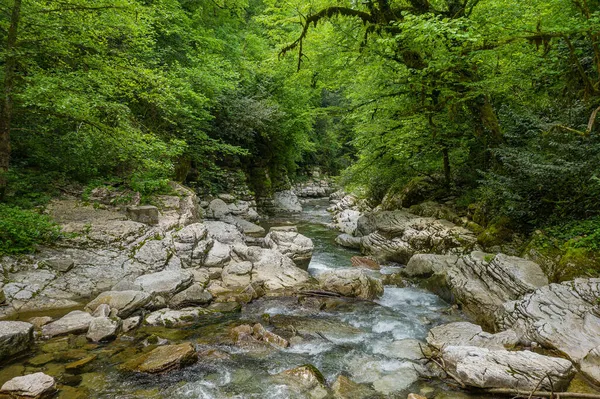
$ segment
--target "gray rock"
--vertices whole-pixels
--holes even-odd
[[[518,300],[505,303],[505,312],[502,318],[498,323],[499,328],[513,328],[528,340],[536,342],[547,348],[555,349],[565,354],[575,363],[580,363],[593,349],[595,354],[600,343],[600,321],[597,298],[600,297],[600,279],[578,279],[560,284],[552,284],[542,287]],[[593,362],[595,356],[591,355],[587,360]],[[589,377],[593,377],[593,373],[588,373]],[[594,380],[600,384],[599,379]]]
[[[0,390],[1,393],[10,395],[19,398],[40,398],[44,396],[49,395],[56,390],[56,384],[54,378],[41,372],[30,374],[24,376],[16,377],[3,384]]]
[[[240,244],[244,242],[243,236],[237,226],[220,221],[205,221],[204,224],[208,231],[208,235],[212,238],[224,244]]]
[[[311,239],[296,232],[290,231],[279,231],[275,230],[268,233],[264,240],[265,246],[269,248],[277,251],[291,258],[298,267],[305,269],[307,268],[311,260],[314,247],[313,243]]]
[[[48,316],[44,316],[40,317],[33,317],[27,321],[33,325],[35,329],[39,329],[43,326],[53,321],[53,318]]]
[[[130,331],[136,328],[140,325],[141,320],[141,316],[134,316],[123,320],[122,325],[122,331],[125,333]]]
[[[159,211],[157,207],[148,205],[146,206],[133,206],[127,207],[127,216],[132,220],[136,222],[152,225],[155,225],[159,223]]]
[[[342,233],[352,235],[355,233],[358,225],[358,219],[363,215],[360,211],[352,209],[345,209],[335,216],[333,224],[335,228],[341,231]]]
[[[171,296],[181,291],[190,286],[193,282],[193,273],[183,270],[165,270],[165,271],[144,275],[139,277],[134,280],[133,284],[138,287],[143,291],[155,295]]]
[[[85,333],[94,319],[89,313],[81,311],[72,311],[61,318],[42,327],[42,336],[45,338],[50,338],[61,335]]]
[[[466,252],[475,246],[476,238],[473,233],[448,221],[422,217],[403,211],[385,211],[366,214],[358,218],[356,235],[362,236],[360,242],[363,252],[384,261],[394,261],[406,264],[415,253],[434,253],[441,254]]]
[[[29,323],[17,321],[0,321],[0,360],[7,358],[28,349],[33,344],[33,325]]]
[[[356,249],[360,249],[361,247],[362,238],[360,237],[354,237],[348,234],[341,234],[335,240],[338,245],[348,248]]]
[[[108,341],[116,338],[122,324],[121,319],[117,318],[102,317],[98,317],[93,319],[90,325],[86,336],[89,341],[95,342]]]
[[[149,293],[140,291],[127,290],[129,291],[109,291],[102,293],[88,304],[86,308],[93,312],[96,310],[99,305],[106,304],[118,311],[118,316],[122,318],[127,317],[133,313],[146,305],[151,301],[152,297]]]
[[[600,382],[600,346],[599,346],[589,351],[585,358],[580,362],[580,369],[583,374],[588,378],[593,381]]]
[[[169,307],[176,309],[189,306],[206,304],[211,302],[212,296],[209,292],[204,290],[204,285],[197,283],[191,284],[191,286],[175,295],[168,301]]]
[[[317,278],[322,289],[338,293],[344,296],[353,297],[357,297],[365,299],[373,299],[379,297],[383,294],[383,285],[379,279],[370,276],[365,270],[357,269],[337,269],[319,274]]]
[[[252,274],[253,266],[252,262],[248,261],[242,261],[240,262],[231,262],[223,268],[221,277],[224,285],[229,288],[246,287],[251,283],[252,279]]]
[[[276,290],[286,288],[299,288],[311,280],[310,275],[305,271],[298,268],[290,258],[276,251],[255,247],[235,246],[234,250],[236,257],[241,261],[252,262],[251,282],[263,282],[264,286],[267,290]]]
[[[455,322],[435,327],[430,330],[427,337],[427,343],[441,350],[444,346],[474,346],[500,350],[511,348],[515,347],[519,342],[519,338],[513,330],[507,330],[500,333],[494,334],[483,332],[480,326],[467,322]]]
[[[71,270],[75,265],[74,261],[72,259],[64,258],[57,258],[55,259],[49,259],[44,262],[46,266],[47,266],[52,269],[60,272],[65,273]]]
[[[520,258],[502,254],[492,255],[476,251],[458,258],[452,255],[417,255],[419,259],[406,268],[408,273],[424,273],[435,272],[437,276],[443,277],[444,285],[452,292],[453,300],[461,305],[462,309],[480,324],[492,329],[497,320],[501,319],[504,312],[504,302],[518,299],[540,287],[546,285],[548,281],[539,266],[533,262]]]
[[[273,209],[275,212],[294,213],[298,213],[302,212],[302,207],[295,193],[291,190],[283,190],[285,191],[276,192],[273,196]]]
[[[207,216],[217,219],[221,219],[229,215],[231,212],[226,202],[219,198],[210,202],[207,212]]]
[[[226,222],[234,225],[245,234],[250,235],[260,235],[265,233],[265,229],[262,227],[239,217],[232,216],[224,219]]]
[[[109,305],[107,304],[100,304],[94,311],[92,314],[93,317],[107,317],[111,314],[111,309]]]
[[[420,254],[416,254],[411,257],[404,270],[405,274],[411,277],[428,277],[436,273],[444,272],[446,270],[454,266],[458,260],[458,256],[452,255],[421,254]]]
[[[207,309],[196,307],[189,307],[178,310],[162,309],[151,313],[145,318],[145,322],[150,325],[156,326],[177,327],[188,325],[199,319],[203,315],[210,313]]]
[[[455,373],[461,381],[467,385],[480,388],[506,388],[530,391],[534,389],[560,391],[567,387],[576,371],[571,362],[565,359],[550,357],[527,351],[520,351],[514,352],[503,350],[492,350],[484,348],[469,346],[447,346],[441,352],[442,358],[451,371]],[[548,375],[553,382],[548,381]]]

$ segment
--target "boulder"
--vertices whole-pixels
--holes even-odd
[[[158,373],[162,373],[181,368],[185,366],[197,362],[197,357],[196,350],[190,342],[177,345],[168,345],[160,346],[149,352],[141,355],[123,364],[122,368],[126,370],[153,374]]]
[[[205,221],[204,224],[207,229],[209,236],[213,239],[221,243],[226,244],[239,244],[245,242],[242,234],[237,226],[220,221]]]
[[[157,207],[148,205],[146,206],[131,206],[127,207],[127,214],[128,218],[136,222],[152,225],[158,224],[159,220],[159,211]]]
[[[353,235],[356,231],[358,224],[358,219],[363,215],[360,211],[352,209],[345,209],[334,217],[333,227],[345,234]]]
[[[145,319],[146,323],[154,326],[177,327],[188,325],[198,320],[203,315],[210,313],[206,308],[190,307],[178,310],[164,309],[158,310],[149,314]]]
[[[231,262],[224,267],[222,271],[221,277],[224,285],[230,288],[235,288],[246,287],[251,283],[252,279],[252,274],[253,266],[252,262],[248,261],[242,261],[240,262]]]
[[[538,264],[522,258],[501,254],[493,255],[475,251],[468,255],[458,257],[451,255],[416,255],[417,259],[407,266],[407,273],[413,275],[428,275],[433,273],[437,277],[433,288],[441,294],[446,287],[451,293],[452,298],[447,298],[459,303],[464,311],[478,322],[488,328],[493,329],[496,321],[502,318],[505,302],[518,299],[549,282]]]
[[[558,284],[552,284],[542,287],[520,299],[505,303],[503,317],[498,322],[498,329],[513,328],[527,340],[537,342],[547,348],[555,349],[565,354],[575,363],[580,363],[586,356],[590,362],[595,358],[593,354],[588,357],[592,350],[595,354],[600,343],[600,317],[598,313],[598,299],[600,295],[600,279],[578,279]],[[589,372],[585,373],[599,383],[599,379]],[[591,364],[587,363],[587,371]]]
[[[334,292],[344,296],[361,298],[366,299],[372,299],[380,297],[383,293],[383,285],[379,279],[371,277],[366,271],[358,269],[338,269],[319,274],[317,278],[322,289]]]
[[[281,231],[275,230],[268,233],[264,240],[265,246],[269,248],[277,251],[291,258],[298,267],[305,269],[307,268],[311,260],[314,247],[313,243],[311,239],[303,235],[293,231]]]
[[[262,282],[265,289],[270,290],[276,290],[286,288],[298,288],[308,283],[311,279],[309,274],[305,271],[297,267],[291,259],[277,251],[255,247],[235,246],[234,251],[237,258],[241,261],[252,262],[251,282]]]
[[[122,318],[129,316],[146,305],[151,301],[152,297],[149,293],[140,291],[129,290],[125,291],[108,291],[100,294],[85,307],[93,313],[100,304],[107,304],[112,308],[117,310],[117,315]]]
[[[141,316],[134,316],[123,320],[122,325],[122,330],[125,334],[126,333],[136,328],[140,325],[141,320]]]
[[[18,321],[0,321],[0,360],[8,358],[29,348],[33,342],[33,325],[29,323]]]
[[[340,234],[335,240],[338,245],[348,248],[356,249],[360,249],[361,248],[361,244],[362,238],[360,237],[354,237],[348,234]]]
[[[495,334],[484,332],[480,326],[467,322],[455,322],[438,326],[431,329],[428,334],[427,339],[428,344],[438,349],[441,349],[446,346],[471,346],[484,347],[490,349],[509,349],[515,347],[519,342],[519,338],[513,330],[508,330]]]
[[[46,266],[53,270],[63,273],[70,271],[75,265],[74,260],[67,258],[53,258],[47,260],[43,262]]]
[[[91,323],[95,318],[88,313],[81,311],[72,311],[61,318],[42,327],[42,336],[45,338],[51,338],[55,336],[71,334],[78,334],[87,332]]]
[[[230,217],[223,219],[228,223],[235,225],[238,229],[244,233],[244,234],[254,236],[261,235],[265,233],[265,228],[239,217],[231,216]]]
[[[193,273],[183,270],[165,270],[160,272],[140,276],[134,280],[133,285],[137,287],[142,291],[146,292],[152,295],[159,295],[169,297],[181,291],[190,286],[193,282]]]
[[[285,191],[276,192],[273,196],[273,209],[275,212],[294,213],[298,213],[302,212],[302,207],[296,194],[291,190],[283,190]]]
[[[103,317],[97,317],[91,321],[86,337],[89,341],[95,342],[108,341],[116,338],[119,331],[121,327],[122,323],[121,319],[117,318]]]
[[[56,384],[54,378],[41,372],[35,373],[13,378],[2,385],[0,392],[11,396],[9,397],[24,398],[39,398],[51,396],[56,390]]]
[[[293,383],[296,387],[298,389],[305,392],[307,397],[312,398],[325,398],[328,396],[328,392],[325,379],[321,372],[315,367],[312,365],[309,364],[301,366],[292,369],[286,370],[279,374],[279,376]]]
[[[492,350],[485,348],[469,346],[448,346],[441,350],[441,356],[448,368],[466,385],[484,389],[497,388],[506,388],[529,391],[534,389],[560,391],[566,388],[576,371],[571,362],[565,359],[546,356],[527,351],[518,351],[514,352],[503,350]]]
[[[339,375],[336,379],[332,385],[332,389],[333,393],[335,399],[366,399],[370,398],[377,397],[377,395],[375,391],[367,386],[359,384],[353,381],[349,378],[343,375]]]
[[[206,304],[211,302],[212,296],[209,292],[204,289],[202,284],[198,283],[195,283],[186,289],[178,293],[171,298],[168,303],[170,307],[175,309],[197,305],[201,305]]]
[[[226,202],[222,198],[213,199],[209,204],[207,212],[207,216],[211,218],[218,219],[222,219],[230,214],[230,210]]]

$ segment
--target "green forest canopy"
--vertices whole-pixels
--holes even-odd
[[[596,0],[368,0],[364,1],[188,0],[0,0],[0,80],[3,86],[0,108],[0,193],[10,210],[35,207],[68,181],[87,185],[107,181],[147,194],[165,189],[168,180],[181,180],[203,192],[226,191],[224,175],[236,173],[249,182],[258,195],[267,195],[316,167],[331,175],[341,174],[346,187],[357,188],[374,201],[412,185],[425,186],[424,200],[453,198],[483,226],[529,233],[541,227],[575,248],[599,249],[600,203],[600,144],[597,118],[600,107],[600,2]]]

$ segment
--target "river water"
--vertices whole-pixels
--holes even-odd
[[[459,320],[460,316],[448,311],[449,305],[438,297],[420,288],[386,286],[384,294],[378,301],[333,300],[325,308],[313,301],[299,302],[297,298],[263,298],[245,306],[241,313],[208,317],[197,324],[184,329],[142,328],[133,337],[122,337],[115,342],[101,346],[74,343],[74,339],[61,338],[55,342],[69,341],[69,351],[63,352],[50,362],[40,366],[31,365],[30,360],[21,360],[11,367],[26,367],[26,372],[43,371],[50,374],[63,372],[68,352],[86,351],[96,357],[83,372],[65,383],[73,385],[72,394],[82,393],[83,397],[106,398],[305,398],[312,394],[277,376],[281,371],[307,364],[313,365],[321,371],[330,386],[340,373],[370,389],[377,388],[377,394],[371,397],[405,398],[408,392],[428,392],[430,397],[457,398],[458,393],[448,392],[448,388],[439,382],[419,380],[416,372],[424,367],[417,361],[421,355],[415,340],[424,340],[429,329],[438,324]],[[296,224],[300,232],[314,240],[315,250],[308,271],[314,275],[330,269],[350,266],[350,258],[358,253],[337,246],[334,241],[337,233],[325,226],[330,222],[326,200],[312,200],[305,203],[305,212],[293,218],[269,220],[266,227],[285,224]],[[176,342],[193,342],[200,352],[208,353],[197,364],[162,375],[149,376],[120,371],[118,365],[144,350],[142,340],[150,334]],[[228,338],[231,327],[245,323],[259,323],[290,340],[292,345],[285,349],[263,346],[239,347]],[[29,357],[57,352],[45,346]],[[383,266],[379,273],[393,273],[397,266]]]

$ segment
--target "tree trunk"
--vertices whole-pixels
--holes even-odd
[[[445,184],[447,188],[451,188],[451,169],[449,155],[449,151],[447,146],[444,146],[442,150],[443,162],[444,175],[445,179]]]
[[[11,148],[10,135],[13,106],[12,97],[14,87],[16,63],[15,49],[17,38],[18,26],[20,18],[21,4],[21,0],[14,0],[11,18],[11,22],[9,27],[6,51],[7,55],[5,62],[4,80],[2,98],[0,105],[0,200],[4,197],[7,185],[7,175],[10,163]]]

